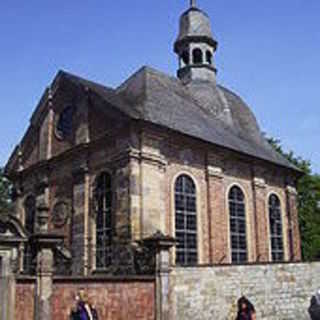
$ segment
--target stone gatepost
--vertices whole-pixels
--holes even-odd
[[[51,299],[53,287],[54,249],[63,239],[63,237],[48,233],[48,226],[49,210],[47,206],[43,204],[40,204],[37,209],[37,224],[36,233],[32,236],[31,240],[37,249],[37,262],[36,275],[35,320],[51,320]]]
[[[169,294],[170,290],[169,275],[171,270],[170,263],[170,250],[176,243],[175,239],[169,236],[163,235],[160,231],[150,237],[144,240],[144,244],[149,247],[154,248],[156,255],[156,307],[156,320],[169,320],[170,307]]]

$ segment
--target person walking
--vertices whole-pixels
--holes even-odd
[[[244,296],[238,300],[238,312],[236,320],[256,320],[256,314],[255,309],[252,303]]]

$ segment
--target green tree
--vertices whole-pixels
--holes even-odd
[[[299,181],[297,187],[298,195],[299,223],[300,227],[302,246],[302,255],[305,260],[320,259],[320,176],[312,173],[310,161],[305,160],[295,155],[292,151],[288,152],[285,152],[282,147],[279,140],[273,138],[269,138],[268,141],[275,149],[278,152],[288,159],[292,163],[304,173],[303,177]]]
[[[11,195],[10,197],[11,191],[11,184],[9,180],[5,177],[4,172],[2,168],[0,168],[0,215],[9,213],[12,208]]]

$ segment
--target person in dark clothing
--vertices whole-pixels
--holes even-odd
[[[86,293],[82,290],[81,289],[76,297],[76,302],[75,306],[71,311],[70,316],[70,320],[98,320],[98,315],[96,310],[89,302]]]
[[[255,309],[252,303],[244,296],[238,300],[238,312],[236,320],[256,320],[256,314]]]
[[[313,296],[312,297],[310,302],[310,306],[308,310],[308,311],[312,320],[320,320],[320,290]]]

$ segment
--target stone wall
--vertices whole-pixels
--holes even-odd
[[[320,262],[316,263],[273,264],[265,265],[225,266],[188,268],[177,268],[172,271],[170,278],[170,302],[171,300],[170,320],[178,319],[183,320],[191,319],[198,320],[214,319],[219,320],[235,320],[237,308],[237,300],[244,294],[254,305],[257,312],[257,319],[278,320],[298,320],[309,320],[308,309],[311,297],[320,287]]]
[[[75,296],[80,289],[84,289],[88,295],[90,303],[98,310],[99,319],[108,320],[120,319],[125,320],[137,319],[142,320],[155,320],[155,283],[153,279],[121,280],[116,281],[113,279],[108,280],[104,279],[91,280],[83,278],[84,279],[62,279],[54,281],[52,303],[52,319],[67,319],[71,309],[75,302]]]

